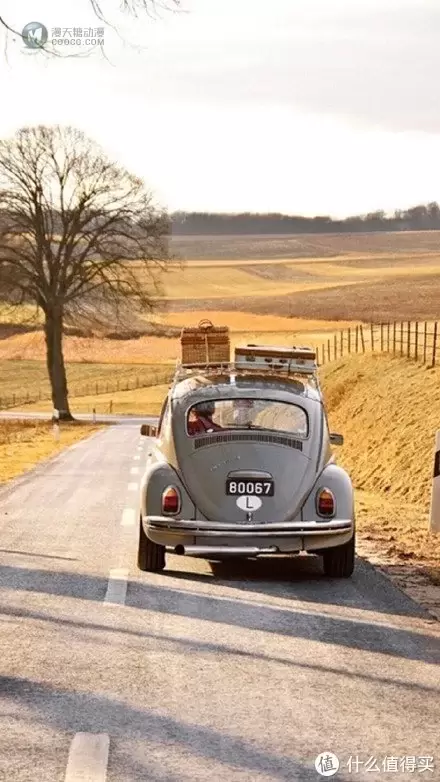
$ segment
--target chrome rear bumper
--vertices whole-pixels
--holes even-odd
[[[334,546],[344,543],[351,538],[354,530],[354,521],[350,519],[322,521],[270,522],[264,524],[213,522],[197,520],[181,520],[168,517],[147,515],[142,518],[145,533],[152,541],[173,549],[178,554],[206,557],[220,555],[253,556],[302,551],[311,551]]]

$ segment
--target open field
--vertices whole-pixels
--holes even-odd
[[[78,423],[60,424],[60,440],[55,440],[51,424],[46,422],[16,421],[2,421],[0,423],[0,484],[17,476],[28,470],[43,460],[53,456],[64,448],[103,428],[98,425]]]
[[[149,333],[127,340],[97,337],[64,336],[64,347],[71,397],[88,397],[107,390],[113,395],[127,383],[144,385],[153,371],[149,364],[173,364],[180,354],[178,332],[183,325],[196,325],[200,319],[207,317],[217,324],[226,324],[230,326],[232,347],[239,343],[270,341],[285,345],[299,343],[320,346],[337,330],[362,322],[400,320],[436,320],[439,316],[440,286],[440,232],[402,232],[393,234],[297,235],[293,237],[189,237],[181,240],[189,247],[210,248],[218,260],[210,261],[209,255],[187,263],[185,267],[173,263],[163,282],[168,299],[159,301],[160,307],[154,316],[133,314],[133,328],[168,329],[168,337]],[[49,390],[44,363],[46,350],[42,330],[15,334],[4,330],[21,324],[18,310],[10,322],[6,311],[0,308],[0,362],[15,360],[20,364],[1,365],[0,396],[14,394],[49,397]],[[239,260],[225,260],[225,246],[233,253],[240,247]],[[26,306],[21,314],[27,321],[31,312]]]
[[[172,252],[187,260],[223,260],[290,258],[304,258],[324,256],[330,257],[342,254],[381,253],[405,253],[410,254],[432,252],[438,252],[440,245],[440,231],[415,231],[413,232],[390,232],[366,233],[316,234],[233,236],[173,236],[171,242]]]
[[[267,262],[251,263],[239,262],[219,265],[215,262],[198,265],[189,262],[185,268],[171,268],[164,278],[164,295],[160,300],[169,302],[172,308],[176,300],[183,299],[192,304],[199,299],[235,299],[243,297],[268,298],[273,296],[303,294],[319,289],[326,290],[333,287],[376,282],[387,280],[398,281],[403,277],[405,281],[416,273],[420,277],[440,274],[440,257],[411,256],[379,258],[371,255],[351,260],[336,258],[330,261],[324,258],[308,259],[307,263],[275,260]]]
[[[69,392],[71,397],[93,394],[97,395],[107,391],[117,391],[156,383],[168,379],[171,371],[165,366],[138,364],[86,363],[79,362],[66,364]],[[11,404],[14,394],[20,407],[29,397],[32,401],[43,400],[50,400],[51,394],[45,364],[41,355],[41,360],[0,360],[0,408]]]
[[[344,320],[368,322],[378,322],[394,320],[436,320],[439,315],[440,287],[440,274],[431,274],[424,276],[413,274],[398,278],[393,277],[375,281],[367,281],[306,291],[308,293],[294,293],[287,296],[274,295],[266,298],[246,296],[236,299],[232,297],[211,299],[206,297],[203,302],[204,310],[212,312],[212,318],[219,319],[221,312],[230,310],[260,314],[276,313],[281,316],[308,319],[321,317],[325,320],[335,321],[335,327],[339,328],[338,322]],[[172,301],[172,311],[177,312],[192,312],[198,305],[198,298]]]
[[[94,409],[97,414],[105,414],[110,412],[116,414],[134,414],[142,416],[159,415],[163,401],[169,388],[169,383],[149,387],[113,393],[103,394],[98,397],[94,395],[77,397],[71,400],[71,411],[73,415],[81,413],[92,413]],[[27,412],[48,412],[53,408],[48,401],[43,401],[36,404],[16,407]]]

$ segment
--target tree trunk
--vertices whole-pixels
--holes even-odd
[[[61,313],[46,311],[45,316],[45,336],[47,352],[47,366],[52,392],[52,400],[54,409],[58,411],[60,420],[74,420],[69,408],[68,398],[67,383],[62,345],[63,331],[63,321]]]

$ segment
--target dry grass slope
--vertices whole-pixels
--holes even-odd
[[[338,452],[338,460],[350,473],[358,491],[358,523],[361,534],[368,539],[383,542],[386,553],[395,554],[402,560],[418,561],[434,568],[440,577],[440,537],[428,534],[428,519],[435,433],[439,426],[440,394],[440,369],[428,369],[399,358],[377,355],[366,355],[338,361],[323,367],[320,373],[332,429],[344,433],[345,444]]]
[[[94,433],[103,427],[97,425],[77,423],[60,425],[60,438],[58,442],[54,437],[51,423],[35,421],[0,421],[0,484],[13,478],[28,470],[43,460],[53,456],[66,447]]]

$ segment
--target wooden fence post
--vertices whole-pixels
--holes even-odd
[[[359,327],[357,324],[355,334],[355,347],[356,353],[358,353],[359,345]]]
[[[363,331],[363,327],[361,323],[360,328],[360,332],[362,348],[362,352],[365,353],[365,345]]]
[[[380,326],[380,349],[382,353],[383,351],[383,346],[384,348],[383,339],[383,323],[381,323]]]
[[[374,328],[373,323],[370,324],[371,334],[371,347],[373,353],[374,351]]]
[[[403,321],[401,321],[400,328],[400,356],[403,356]]]
[[[432,367],[434,367],[436,363],[437,340],[437,338],[438,322],[436,321],[434,324],[433,342],[432,349]]]
[[[335,333],[334,338],[334,358],[336,361],[337,357],[337,337]]]
[[[344,348],[343,341],[343,328],[340,332],[340,354],[342,358],[343,356],[343,346]]]
[[[423,363],[426,364],[427,341],[427,323],[425,320],[424,327],[424,333],[423,352]]]
[[[326,364],[325,363],[325,347],[323,343],[321,347],[322,349],[322,365]]]
[[[393,325],[393,354],[395,354],[396,348],[396,323],[394,320]]]
[[[408,359],[410,357],[411,343],[411,321],[407,321],[407,330],[408,328],[407,337],[407,355]]]
[[[331,359],[331,355],[330,340],[329,338],[327,343],[328,355],[328,360],[330,363]]]
[[[415,324],[415,359],[417,362],[418,358],[418,321],[416,321]]]
[[[350,355],[351,351],[351,327],[349,327],[348,330],[348,352]]]
[[[390,350],[390,322],[388,322],[387,325],[387,351],[389,354]]]

